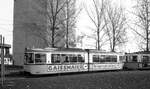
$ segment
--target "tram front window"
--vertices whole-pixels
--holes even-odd
[[[35,63],[38,63],[36,64],[41,63],[43,63],[41,64],[46,63],[46,54],[35,54]]]
[[[34,63],[33,53],[26,53],[25,56],[25,63],[28,63],[26,64],[30,63]]]

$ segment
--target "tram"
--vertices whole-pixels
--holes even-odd
[[[124,54],[122,53],[105,52],[101,52],[96,50],[92,50],[86,49],[86,50],[74,48],[47,48],[43,49],[27,49],[25,53],[24,67],[24,71],[34,75],[39,74],[54,74],[59,73],[78,72],[94,71],[109,70],[120,70],[122,69],[124,64],[123,62],[124,58]]]
[[[129,69],[150,69],[150,52],[142,51],[143,52],[139,52],[129,53],[125,54],[126,60],[124,63],[124,68]]]

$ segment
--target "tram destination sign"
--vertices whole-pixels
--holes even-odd
[[[48,70],[49,72],[54,71],[77,71],[84,70],[88,69],[87,65],[83,64],[75,64],[73,65],[50,65],[48,66]]]

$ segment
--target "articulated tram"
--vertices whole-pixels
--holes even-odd
[[[43,49],[27,49],[25,53],[24,67],[24,71],[33,74],[54,74],[58,73],[77,72],[81,72],[92,71],[111,70],[120,70],[123,68],[125,57],[124,58],[124,53],[105,52],[103,52],[95,50],[91,50],[87,49],[87,50],[72,48],[47,48]]]

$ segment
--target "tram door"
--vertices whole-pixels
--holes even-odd
[[[143,56],[142,60],[143,64],[143,67],[150,67],[150,62],[149,64],[150,60],[150,57],[148,56]]]

